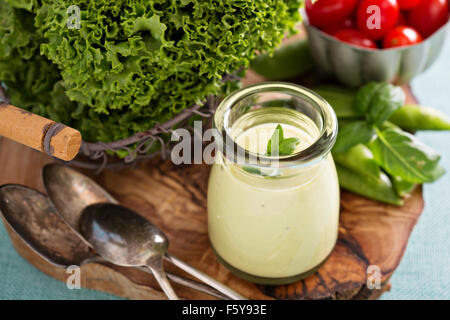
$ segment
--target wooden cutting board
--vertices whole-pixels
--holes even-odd
[[[389,280],[403,256],[410,234],[422,211],[424,204],[421,187],[417,187],[401,208],[375,202],[348,192],[342,191],[339,236],[337,244],[328,261],[313,275],[306,279],[290,285],[280,286],[265,286],[255,285],[234,276],[218,262],[209,244],[207,232],[206,211],[207,183],[210,168],[206,165],[176,166],[168,162],[155,161],[140,164],[137,168],[115,171],[106,171],[94,178],[124,205],[135,210],[156,224],[167,234],[170,241],[170,252],[248,297],[254,299],[374,299],[390,288]],[[151,275],[132,269],[94,263],[81,267],[82,286],[107,292],[132,299],[165,299]],[[6,139],[2,138],[0,142],[0,184],[19,183],[43,191],[40,175],[44,164],[55,161],[45,155]],[[19,254],[41,271],[55,278],[65,282],[68,276],[65,270],[54,267],[33,252],[16,236],[8,230],[13,244]],[[381,288],[372,290],[367,287],[367,268],[372,265],[378,266],[381,273]],[[174,286],[180,297],[194,299],[209,299],[209,296],[178,286]],[[251,73],[244,82],[248,85],[262,80]],[[406,87],[409,102],[415,102],[410,89]],[[183,271],[167,266],[172,271],[184,275]]]

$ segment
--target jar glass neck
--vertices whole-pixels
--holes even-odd
[[[299,85],[280,82],[268,82],[248,87],[234,92],[222,101],[214,116],[215,140],[221,152],[228,161],[242,165],[249,164],[254,167],[264,168],[283,167],[298,167],[309,166],[326,157],[331,150],[335,142],[337,134],[337,120],[334,111],[326,101],[312,91]],[[310,136],[308,144],[303,144],[301,148],[288,155],[268,155],[264,148],[254,150],[245,146],[240,139],[242,133],[257,127],[262,128],[269,125],[275,126],[276,122],[290,128],[297,128]]]

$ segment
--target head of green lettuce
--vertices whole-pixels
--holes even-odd
[[[287,30],[291,29],[299,19],[300,0],[94,0],[0,0],[0,80],[6,84],[12,103],[79,129],[86,141],[111,141],[127,137],[137,132],[146,130],[158,123],[166,121],[182,110],[204,100],[208,94],[225,94],[230,86],[221,82],[222,76],[242,68],[246,68],[256,52],[271,51],[279,44]],[[79,25],[70,27],[67,22],[74,14],[79,14]],[[70,5],[76,5],[77,10],[69,9]]]

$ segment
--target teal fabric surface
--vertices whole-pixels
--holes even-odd
[[[382,299],[450,299],[450,173],[447,173],[442,179],[432,185],[426,185],[424,190],[426,205],[424,212],[413,232],[403,259],[392,279],[392,288],[390,292],[383,295]],[[1,224],[0,231],[0,299],[118,299],[117,297],[88,289],[70,290],[64,284],[45,275],[29,264],[16,253],[11,243],[3,224]],[[437,63],[428,71],[413,81],[413,89],[422,104],[441,109],[450,115],[450,38],[442,55]],[[450,172],[450,133],[432,133],[419,133],[420,138],[426,143],[442,153],[443,158],[442,165]]]
[[[422,132],[417,135],[423,142],[437,150],[442,154],[442,164],[448,173],[435,183],[424,186],[425,208],[421,217],[412,234],[405,254],[398,269],[394,273],[392,280],[392,290],[383,296],[383,299],[450,299],[450,132]],[[440,109],[450,116],[450,35],[447,39],[444,51],[438,62],[425,73],[413,81],[413,90],[422,105],[428,105]]]

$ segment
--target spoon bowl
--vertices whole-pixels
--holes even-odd
[[[52,163],[45,166],[42,171],[42,179],[46,192],[63,220],[76,232],[81,236],[79,228],[79,219],[84,208],[92,204],[105,202],[118,203],[114,198],[94,181],[81,173],[65,165]]]
[[[167,277],[163,268],[163,259],[168,247],[168,238],[155,226],[129,209],[112,203],[97,203],[89,206],[84,209],[81,216],[79,228],[85,238],[101,256],[118,265],[134,267],[147,266],[153,273],[156,279],[170,300],[174,300],[178,299]]]
[[[44,259],[55,266],[62,267],[66,267],[72,265],[80,265],[85,261],[96,257],[95,253],[75,234],[71,230],[60,218],[54,206],[46,196],[35,190],[19,185],[8,184],[0,187],[0,211],[5,221],[17,234],[22,240]]]
[[[152,256],[163,256],[168,248],[169,242],[166,236],[154,225],[134,212],[124,207],[109,203],[101,203],[88,206],[83,212],[80,221],[80,229],[83,235],[99,254],[118,265],[127,266],[143,266]]]

